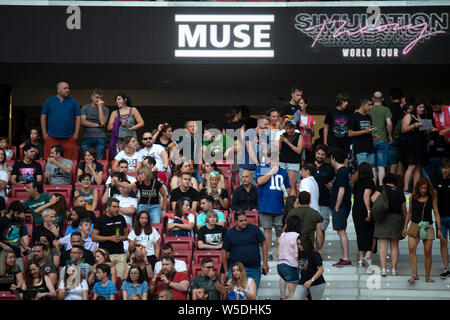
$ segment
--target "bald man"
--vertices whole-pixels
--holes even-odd
[[[57,144],[62,145],[65,151],[65,156],[67,159],[78,160],[77,141],[81,123],[81,112],[78,102],[73,98],[69,96],[70,88],[68,82],[59,82],[57,85],[57,94],[46,99],[42,108],[40,122],[41,120],[42,135],[45,141],[44,148],[44,160],[49,157],[51,147]]]

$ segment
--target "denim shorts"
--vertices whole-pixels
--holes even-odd
[[[149,205],[148,206],[145,204],[139,204],[137,210],[139,211],[138,212],[143,210],[148,212],[149,215],[151,220],[151,223],[160,223],[161,221],[162,210],[161,209],[159,204]]]
[[[277,271],[279,275],[284,281],[289,282],[293,282],[297,283],[300,280],[298,268],[289,266],[288,264],[278,264],[277,267]]]
[[[375,162],[375,166],[378,167],[386,167],[387,165],[388,151],[389,146],[387,142],[383,140],[378,140],[380,141],[373,140],[373,144],[375,148],[375,155],[376,153]]]
[[[332,213],[332,222],[333,228],[335,231],[340,230],[346,230],[347,224],[347,220],[350,213],[350,208],[345,208],[341,206],[338,211],[334,211],[336,210],[333,208],[331,209]]]
[[[387,161],[388,165],[398,164],[399,163],[398,156],[398,145],[397,141],[393,139],[391,144],[389,145],[388,146],[388,157]]]
[[[450,225],[450,217],[440,217],[441,227],[442,237],[445,239],[449,239]]]
[[[356,154],[356,157],[358,165],[359,165],[364,162],[366,162],[370,164],[372,167],[375,163],[375,155],[376,154],[372,153],[363,152],[361,153]]]
[[[299,172],[300,168],[300,163],[289,163],[279,162],[279,166],[287,171],[292,171]]]

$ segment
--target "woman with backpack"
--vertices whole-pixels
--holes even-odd
[[[397,276],[397,269],[399,258],[399,241],[404,238],[403,231],[404,223],[407,215],[406,204],[406,199],[403,192],[397,187],[398,183],[398,179],[396,175],[392,173],[387,173],[382,180],[384,190],[387,197],[387,206],[388,208],[383,219],[378,219],[374,212],[375,227],[374,228],[374,237],[379,240],[379,255],[381,267],[381,276],[387,276],[386,265],[388,245],[390,243],[390,248],[392,260],[392,275]],[[375,202],[381,194],[381,193],[377,191],[372,196],[372,202]]]

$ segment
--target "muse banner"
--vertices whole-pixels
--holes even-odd
[[[379,64],[450,64],[449,6],[410,7],[260,7],[158,7],[26,6],[0,6],[0,63],[88,63],[163,64],[228,64],[262,63],[273,64],[358,64],[362,63]]]

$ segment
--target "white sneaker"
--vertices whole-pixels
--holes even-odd
[[[364,256],[363,261],[364,265],[367,267],[371,266],[372,264],[372,259],[370,258],[366,258],[368,257]]]
[[[387,273],[386,269],[382,269],[381,272],[381,276],[386,276],[387,274]]]
[[[392,269],[392,276],[396,276],[397,274],[397,270],[396,269]]]
[[[358,261],[358,267],[363,267],[363,261],[359,260],[361,261]]]

